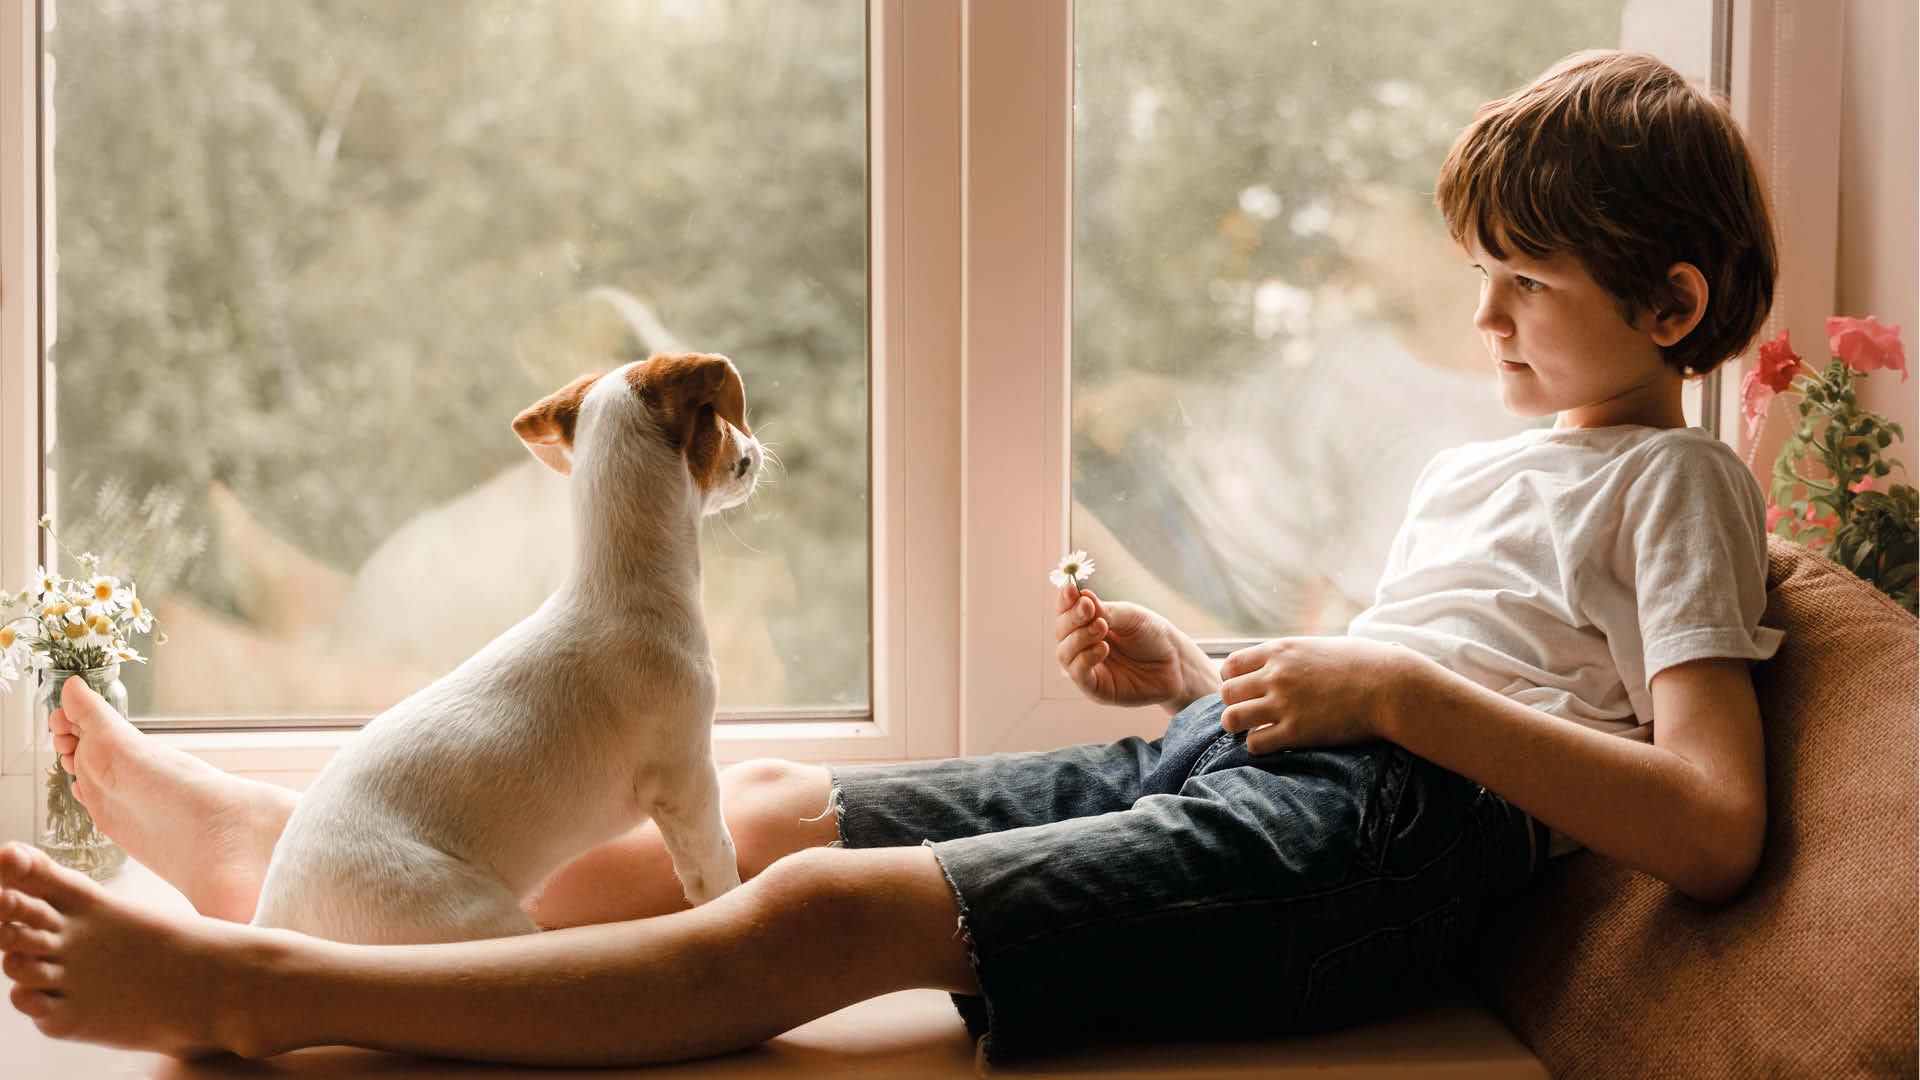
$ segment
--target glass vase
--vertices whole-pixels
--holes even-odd
[[[100,881],[111,877],[123,866],[126,857],[123,850],[99,831],[87,809],[73,795],[72,782],[53,747],[49,723],[50,714],[61,706],[60,693],[68,678],[78,675],[124,717],[127,711],[127,693],[119,677],[121,668],[117,663],[87,670],[48,669],[41,671],[36,698],[36,773],[41,782],[35,801],[34,835],[36,844],[58,863]]]

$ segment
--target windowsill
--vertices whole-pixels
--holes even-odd
[[[303,788],[299,776],[315,774],[358,731],[347,728],[307,728],[303,729],[236,731],[149,731],[162,744],[188,752],[228,772],[294,781]],[[816,760],[871,759],[873,755],[863,749],[887,738],[885,730],[873,721],[818,721],[787,723],[762,722],[721,724],[714,731],[715,757],[723,764],[769,755],[799,756]],[[807,749],[798,755],[791,752],[795,746]]]

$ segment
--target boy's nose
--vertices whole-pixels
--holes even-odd
[[[1511,318],[1496,304],[1493,288],[1483,287],[1474,315],[1473,324],[1478,331],[1504,337],[1511,335],[1513,328]]]

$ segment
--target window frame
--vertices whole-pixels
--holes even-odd
[[[870,380],[872,718],[863,722],[721,725],[715,747],[723,762],[765,755],[816,761],[904,759],[1035,748],[1158,731],[1159,709],[1105,709],[1085,702],[1053,661],[1051,596],[1043,577],[1068,542],[1069,476],[1072,0],[869,0]],[[24,581],[39,558],[40,306],[11,299],[38,295],[38,1],[0,6],[0,344],[0,581]],[[1715,63],[1776,191],[1784,249],[1832,253],[1834,188],[1820,179],[1836,158],[1799,153],[1838,136],[1830,114],[1784,108],[1786,86],[1804,100],[1809,85],[1833,84],[1836,114],[1839,28],[1808,0],[1718,0],[1718,39],[1729,50]],[[159,737],[232,771],[302,787],[350,733],[342,731],[168,732]],[[0,837],[25,836],[33,787],[30,694],[0,695]],[[1831,296],[1832,259],[1783,274],[1775,321]],[[1711,393],[1731,417],[1744,358]]]
[[[866,719],[757,720],[716,725],[716,755],[725,762],[769,755],[822,762],[947,756],[955,753],[959,589],[954,573],[959,540],[955,477],[958,473],[959,257],[959,8],[908,0],[868,0],[869,394],[871,709]],[[40,362],[51,326],[42,244],[52,207],[41,200],[46,174],[35,167],[50,156],[40,88],[51,85],[52,65],[40,49],[51,8],[38,0],[0,10],[0,55],[7,78],[0,90],[0,307],[0,571],[0,582],[26,581],[46,553],[35,523],[49,499],[40,467],[51,422]],[[177,717],[156,723],[157,737],[231,771],[303,787],[353,729],[265,728],[267,721],[233,716],[222,730],[181,730]],[[0,696],[0,837],[27,835],[33,767],[34,720],[29,692]]]

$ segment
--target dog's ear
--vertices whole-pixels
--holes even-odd
[[[521,412],[512,422],[512,428],[536,458],[563,475],[569,475],[575,428],[582,400],[593,384],[600,378],[600,373],[580,376]]]
[[[656,354],[646,363],[632,368],[628,376],[632,389],[655,409],[671,442],[684,453],[693,443],[702,409],[709,409],[744,433],[749,434],[744,417],[744,390],[740,374],[726,357],[715,354]]]

